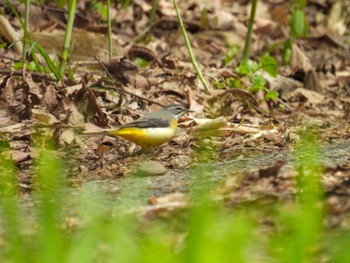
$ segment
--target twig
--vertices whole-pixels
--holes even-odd
[[[131,91],[129,91],[127,87],[123,87],[123,89],[119,88],[115,86],[105,85],[100,85],[100,87],[104,89],[108,89],[124,93],[132,96],[145,101],[149,102],[153,104],[154,104],[158,105],[162,107],[166,106],[158,102],[148,98],[144,97],[140,95],[138,95]],[[93,87],[92,88],[93,90]]]
[[[12,57],[2,54],[0,54],[0,58],[6,59],[14,62],[19,62],[22,60]]]
[[[148,34],[148,33],[153,27],[155,23],[152,23],[154,24],[148,26],[135,37],[131,40],[129,44],[125,46],[125,49],[128,50],[130,48],[146,35]]]
[[[22,70],[20,71],[14,71],[10,69],[0,69],[0,75],[4,75],[9,74],[17,76],[22,76],[23,74]],[[56,81],[56,79],[55,79],[43,74],[35,72],[31,72],[31,75],[36,78],[42,79],[50,81]]]
[[[277,101],[284,106],[290,110],[293,111],[294,109],[285,102],[279,98],[277,98]]]
[[[133,92],[127,90],[127,88],[121,85],[120,87],[116,87],[116,84],[116,83],[113,77],[106,67],[105,66],[100,59],[95,56],[95,58],[104,70],[108,76],[113,82],[115,85],[115,86],[101,86],[103,87],[107,87],[114,90],[118,91],[118,92],[127,94],[145,101],[164,107],[165,105],[142,96],[138,95]]]

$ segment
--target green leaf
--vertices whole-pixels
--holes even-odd
[[[13,63],[12,67],[16,70],[21,69],[24,67],[24,63],[21,61]]]
[[[277,100],[277,99],[279,95],[280,94],[276,91],[268,90],[265,96],[265,100],[273,100],[273,101]]]
[[[242,63],[237,67],[236,68],[237,73],[241,74],[242,75],[247,75],[251,72],[250,71],[248,63]]]
[[[226,66],[227,65],[230,64],[238,53],[239,51],[239,47],[233,46],[232,47],[228,47],[226,51],[226,54],[224,62]]]
[[[107,21],[108,14],[107,13],[107,8],[105,4],[98,2],[93,2],[91,6],[91,7],[93,10],[97,10],[97,13],[98,11],[100,15],[102,20],[105,21]]]
[[[208,16],[207,12],[208,14],[207,10],[208,11],[206,7],[205,6],[202,10],[201,15],[200,24],[200,28],[202,29],[206,27],[208,22]]]
[[[254,61],[255,62],[250,63],[246,62],[241,63],[236,69],[237,72],[242,75],[249,75],[249,76],[254,74],[259,68],[260,67],[258,63]]]
[[[63,8],[66,3],[66,0],[57,0],[55,1],[58,8]]]
[[[307,5],[307,0],[295,0],[295,1],[294,3],[297,8],[301,10],[304,10]]]
[[[253,61],[250,65],[249,63],[250,70],[250,74],[254,74],[258,69],[259,71],[260,65],[255,61]]]
[[[139,67],[143,68],[148,66],[150,62],[149,61],[139,57],[137,57],[135,58],[135,62]]]
[[[225,87],[225,83],[223,82],[217,81],[217,80],[213,82],[214,87],[216,87],[218,89],[224,89]]]
[[[292,17],[290,23],[291,32],[292,36],[297,38],[299,37],[303,37],[307,36],[308,28],[308,24],[305,15],[303,11],[299,9],[295,9],[292,15]]]
[[[61,79],[63,77],[60,74],[58,66],[52,60],[49,56],[47,52],[42,48],[40,44],[36,42],[35,45],[36,49],[44,59],[50,70],[55,76],[57,80]]]
[[[38,69],[34,61],[29,62],[31,63],[26,63],[26,68],[31,71],[40,71],[40,69]],[[13,64],[13,68],[16,70],[21,69],[24,67],[24,63],[21,61],[19,62],[17,62]]]
[[[284,64],[289,64],[291,59],[292,49],[292,43],[290,39],[289,39],[285,42],[284,47],[282,53],[282,59]]]
[[[241,85],[241,83],[239,79],[235,79],[235,78],[230,77],[225,80],[226,85],[230,88],[239,88]]]
[[[274,77],[276,77],[278,73],[278,65],[275,59],[274,58],[267,54],[264,54],[260,59],[261,68],[270,75]]]
[[[250,91],[253,95],[254,94],[261,90],[265,89],[266,82],[264,78],[260,75],[253,75],[252,77],[253,83],[250,89]]]

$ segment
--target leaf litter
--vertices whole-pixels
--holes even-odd
[[[338,144],[339,151],[346,149],[349,141],[349,92],[348,25],[349,17],[338,9],[347,3],[336,2],[322,6],[313,2],[308,5],[309,37],[294,40],[290,65],[280,66],[277,79],[261,72],[268,89],[278,92],[278,100],[264,100],[265,91],[250,94],[251,79],[240,75],[236,70],[241,58],[239,54],[225,62],[228,48],[243,48],[250,8],[243,0],[219,5],[197,1],[178,1],[195,56],[206,80],[213,88],[209,95],[197,78],[178,27],[175,11],[170,1],[159,1],[155,23],[149,26],[150,1],[134,1],[128,8],[112,7],[111,14],[116,23],[113,33],[113,58],[108,58],[106,32],[107,28],[102,16],[90,7],[90,1],[80,1],[73,36],[74,48],[72,55],[73,78],[56,82],[47,74],[13,69],[20,56],[21,49],[16,45],[12,48],[0,50],[0,133],[1,139],[10,142],[10,151],[5,153],[16,162],[19,170],[19,184],[24,193],[32,189],[31,177],[34,159],[39,148],[55,143],[62,156],[66,155],[71,167],[67,175],[75,186],[97,178],[105,180],[119,180],[129,176],[142,161],[154,160],[167,169],[166,175],[155,177],[154,196],[150,196],[149,207],[141,209],[148,215],[167,208],[167,195],[169,210],[186,207],[187,199],[183,197],[189,183],[185,175],[197,165],[222,166],[251,158],[247,170],[224,172],[219,176],[221,184],[213,189],[213,197],[232,205],[265,198],[289,199],[295,194],[295,170],[283,161],[285,153],[292,151],[299,140],[299,132],[317,128],[321,143]],[[149,153],[139,155],[138,148],[121,139],[81,136],[86,131],[114,127],[132,121],[146,113],[175,102],[186,104],[194,113],[182,119],[174,139]],[[257,61],[266,50],[281,64],[282,45],[276,45],[288,36],[288,7],[284,2],[260,1],[251,48],[251,58]],[[333,150],[330,163],[326,164],[322,176],[328,204],[332,213],[339,216],[330,217],[330,225],[341,225],[350,209],[348,204],[339,206],[347,194],[346,185],[349,175],[349,153]],[[50,52],[61,52],[66,22],[66,11],[57,9],[51,2],[44,6],[32,5],[31,12],[41,14],[30,20],[30,36]],[[11,35],[0,34],[10,44],[20,37],[20,26],[13,14],[2,15],[1,25],[10,28]],[[274,152],[274,157],[257,163],[256,156],[268,156]],[[160,191],[162,184],[175,184],[168,192]],[[243,88],[231,87],[231,80],[240,80]],[[23,12],[23,5],[13,0],[18,11]],[[115,82],[111,84],[106,77],[107,70]],[[181,183],[173,178],[181,174]],[[336,157],[341,154],[346,156],[341,159]]]

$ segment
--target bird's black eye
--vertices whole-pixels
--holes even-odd
[[[180,107],[179,106],[177,110],[179,111],[177,112],[184,112],[186,110],[184,108]]]

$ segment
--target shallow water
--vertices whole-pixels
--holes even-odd
[[[65,201],[68,210],[76,205],[82,197],[91,197],[91,202],[95,205],[111,211],[128,211],[137,209],[138,207],[146,205],[150,197],[156,197],[177,192],[188,193],[192,191],[210,191],[214,188],[227,177],[249,172],[253,172],[262,168],[266,168],[279,161],[285,162],[281,172],[287,171],[291,169],[295,166],[296,160],[294,150],[286,151],[278,149],[263,149],[247,149],[242,151],[239,158],[224,162],[218,162],[198,164],[194,165],[192,169],[185,169],[169,170],[164,176],[137,177],[131,175],[116,179],[110,180],[96,180],[83,182],[80,187],[70,187],[62,190],[62,196],[67,197]],[[320,149],[320,161],[326,167],[332,167],[349,165],[350,161],[350,140],[344,140],[336,143],[326,144]],[[35,203],[32,196],[27,194],[21,199],[21,205],[24,209],[26,215],[32,217],[36,215],[32,212]]]
[[[186,170],[184,169],[170,170],[163,176],[143,177],[127,176],[116,180],[103,181],[105,180],[87,182],[82,185],[82,189],[87,188],[92,194],[96,194],[101,191],[106,193],[106,203],[112,202],[117,202],[119,206],[129,208],[135,205],[139,205],[146,204],[147,200],[152,196],[160,196],[176,192],[180,192],[187,193],[194,190],[202,189],[209,191],[228,176],[256,171],[261,168],[266,168],[279,161],[285,162],[281,172],[291,169],[295,166],[296,160],[294,149],[288,152],[278,149],[255,149],[249,149],[237,159],[224,162],[217,162],[193,165],[193,168]],[[323,145],[320,151],[320,162],[326,167],[334,167],[338,166],[349,165],[350,161],[350,140],[346,140],[335,143]]]

